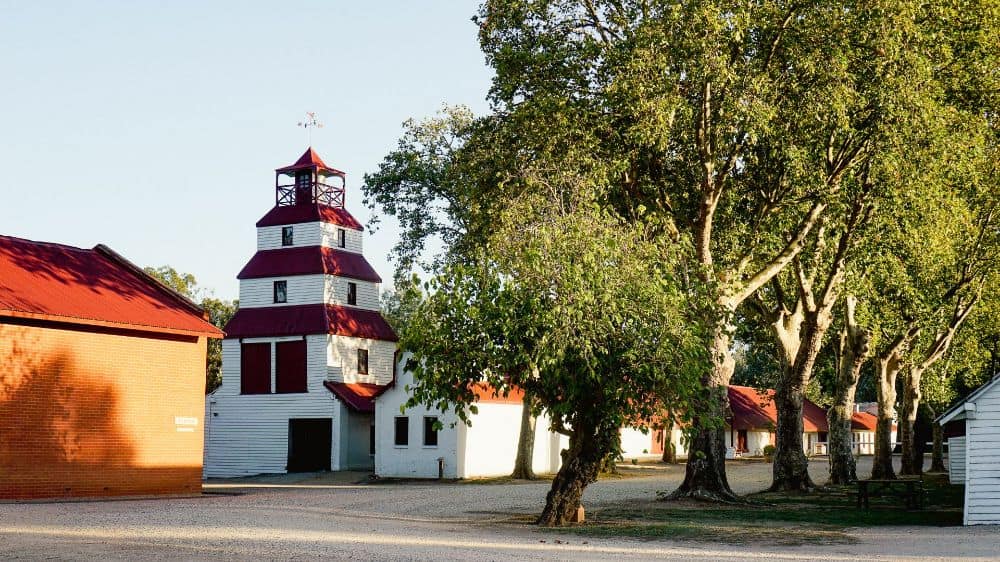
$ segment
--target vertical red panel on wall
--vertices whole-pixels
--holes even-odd
[[[306,343],[303,339],[298,341],[280,342],[276,344],[276,393],[295,393],[307,391],[306,363]]]
[[[241,347],[241,394],[265,394],[271,392],[271,379],[270,375],[271,367],[270,343],[243,343]]]

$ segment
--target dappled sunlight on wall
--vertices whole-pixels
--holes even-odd
[[[202,441],[204,339],[70,330],[0,323],[0,498],[24,498],[200,492]]]

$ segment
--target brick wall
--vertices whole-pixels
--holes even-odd
[[[201,489],[206,338],[167,336],[26,322],[10,323],[0,318],[0,499],[198,493]]]

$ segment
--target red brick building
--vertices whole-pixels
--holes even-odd
[[[0,236],[0,499],[193,493],[201,492],[206,339],[223,335],[205,320],[204,312],[105,246],[85,249]]]

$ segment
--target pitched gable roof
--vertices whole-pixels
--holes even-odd
[[[1000,375],[997,375],[974,391],[966,397],[955,404],[935,420],[939,425],[943,425],[955,419],[963,419],[959,416],[966,411],[965,405],[969,403],[975,404],[976,400],[996,386],[1000,383]]]
[[[221,337],[222,333],[204,319],[204,313],[198,306],[146,274],[139,268],[106,246],[99,245],[92,249],[84,249],[60,244],[39,242],[0,235],[0,316],[4,316],[176,334]]]
[[[728,394],[732,416],[731,425],[733,429],[739,429],[773,430],[777,423],[777,413],[773,389],[762,392],[750,387],[734,385],[729,385]],[[803,400],[803,427],[806,432],[828,432],[828,424],[824,410],[807,399]]]

